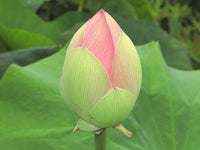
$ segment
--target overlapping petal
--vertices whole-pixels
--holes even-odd
[[[109,91],[111,87],[109,79],[102,65],[87,49],[81,48],[70,50],[66,56],[64,65],[63,69],[63,73],[61,79],[61,84],[60,86],[61,94],[63,98],[69,109],[75,113],[80,117],[85,120],[88,121],[88,114],[91,109],[101,97],[102,97]]]
[[[93,108],[90,113],[89,115],[90,117],[90,122],[94,124],[96,126],[103,128],[108,127],[112,127],[120,123],[121,122],[126,119],[130,112],[131,112],[136,100],[136,98],[133,94],[128,91],[119,88],[115,88],[111,90],[110,90],[105,96],[101,98]]]
[[[112,64],[116,47],[120,36],[121,30],[119,26],[117,24],[112,17],[103,10],[101,10],[89,20],[86,27],[84,35],[83,40],[82,46],[87,48],[102,64],[104,67],[111,81],[112,75]]]
[[[136,50],[132,42],[127,35],[123,32],[122,31],[118,45],[117,50],[116,50],[113,64],[112,83],[112,87],[118,87],[124,89],[125,89],[131,92],[137,97],[139,93],[141,85],[142,75],[140,60]]]
[[[86,27],[87,23],[86,22],[83,26],[82,25],[80,29],[79,27],[79,29],[74,35],[68,47],[67,52],[68,52],[73,49],[80,47],[82,47],[82,43],[84,34]]]

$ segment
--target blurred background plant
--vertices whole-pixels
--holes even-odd
[[[7,52],[6,54],[0,54],[0,64],[1,68],[0,76],[2,76],[7,67],[12,63],[16,63],[23,66],[55,53],[58,50],[71,38],[73,34],[80,26],[84,22],[95,13],[102,8],[109,12],[118,22],[136,45],[144,44],[153,40],[159,41],[163,55],[169,66],[181,69],[191,70],[192,69],[200,69],[200,2],[195,0],[139,0],[73,0],[8,0],[6,1],[0,0],[0,53]],[[24,53],[28,48],[33,48],[29,54],[24,57],[23,52],[13,53],[11,51],[23,49]],[[42,49],[43,54],[37,53]],[[42,47],[50,47],[50,49],[44,48]],[[22,61],[26,59],[31,61]],[[40,38],[45,42],[41,42]],[[21,44],[17,42],[21,40]],[[26,42],[23,41],[24,38]]]

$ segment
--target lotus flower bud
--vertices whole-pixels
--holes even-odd
[[[132,42],[126,34],[122,30],[113,18],[108,13],[103,10],[101,10],[95,15],[78,30],[73,37],[68,47],[64,63],[60,86],[60,91],[63,99],[69,109],[77,115],[80,119],[77,123],[78,128],[82,129],[86,131],[94,131],[101,128],[114,127],[127,118],[132,110],[140,91],[142,74],[140,60],[136,50]]]

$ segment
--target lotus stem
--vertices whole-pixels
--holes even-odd
[[[106,129],[101,129],[97,131],[95,131],[95,150],[106,150]]]
[[[78,11],[81,12],[82,12],[83,8],[83,7],[85,0],[81,0],[80,5],[79,3]]]

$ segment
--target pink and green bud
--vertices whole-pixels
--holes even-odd
[[[132,42],[126,34],[122,30],[113,18],[108,13],[103,10],[101,10],[95,15],[78,30],[73,37],[68,47],[65,59],[60,85],[61,94],[68,108],[80,117],[80,119],[77,123],[78,127],[84,130],[92,131],[101,128],[114,127],[127,118],[132,110],[139,93],[141,85],[142,76],[140,60],[136,50]]]

